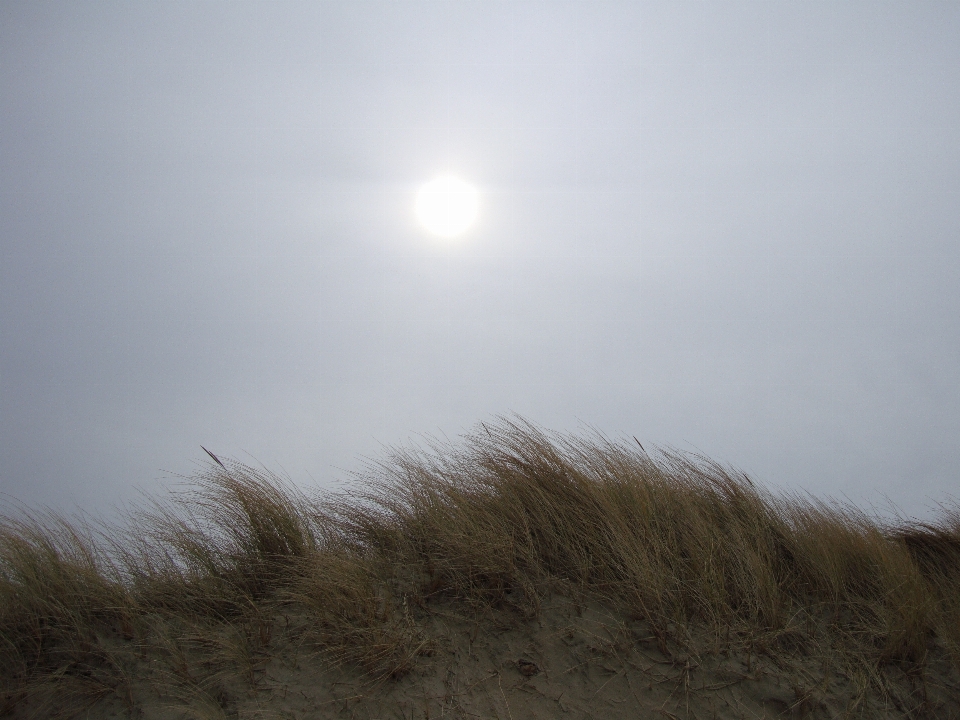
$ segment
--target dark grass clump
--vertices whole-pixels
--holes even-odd
[[[19,511],[0,519],[0,715],[28,707],[38,716],[69,714],[110,694],[129,698],[134,658],[152,652],[165,659],[173,681],[209,688],[190,667],[197,654],[252,677],[269,652],[278,616],[302,618],[299,635],[332,663],[351,663],[375,678],[403,675],[430,644],[415,611],[436,596],[450,602],[510,607],[533,617],[551,592],[601,600],[647,624],[663,645],[694,647],[695,637],[710,638],[714,648],[763,647],[767,653],[816,653],[841,665],[866,667],[882,694],[883,667],[895,666],[922,673],[933,651],[960,663],[960,510],[944,507],[936,523],[889,525],[852,507],[799,496],[773,496],[742,474],[698,456],[669,451],[648,455],[638,443],[551,435],[519,419],[480,427],[460,445],[396,452],[361,473],[352,491],[310,499],[273,474],[216,458],[185,490],[132,511],[122,527]]]

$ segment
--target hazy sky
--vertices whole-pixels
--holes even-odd
[[[913,514],[960,491],[960,2],[464,2],[9,2],[0,5],[0,491],[31,505],[99,510],[205,458],[200,447],[285,472],[303,486],[328,485],[389,445],[445,433],[452,438],[499,413],[517,412],[552,429],[575,430],[584,422],[608,433],[705,453],[769,484],[882,505],[885,496]],[[452,243],[425,235],[412,215],[416,187],[442,172],[455,172],[482,190],[479,223]]]

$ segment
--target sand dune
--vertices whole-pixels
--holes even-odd
[[[347,492],[310,499],[272,474],[215,458],[187,491],[132,513],[126,526],[110,527],[45,514],[6,516],[0,529],[0,715],[14,718],[507,718],[722,718],[960,717],[960,513],[948,507],[935,523],[889,525],[848,506],[806,498],[772,496],[739,472],[699,458],[664,452],[653,457],[631,442],[552,436],[523,422],[507,421],[468,437],[462,446],[396,452],[369,468]]]

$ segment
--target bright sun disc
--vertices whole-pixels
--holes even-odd
[[[479,204],[479,193],[473,186],[454,176],[446,175],[426,183],[418,192],[415,205],[415,212],[418,219],[429,232],[436,235],[449,238],[461,234],[472,224],[478,214]]]

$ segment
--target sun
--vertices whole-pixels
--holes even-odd
[[[443,175],[423,185],[417,193],[415,205],[415,214],[422,225],[432,234],[446,238],[452,238],[465,232],[475,221],[479,210],[479,193],[475,187],[453,175]]]

